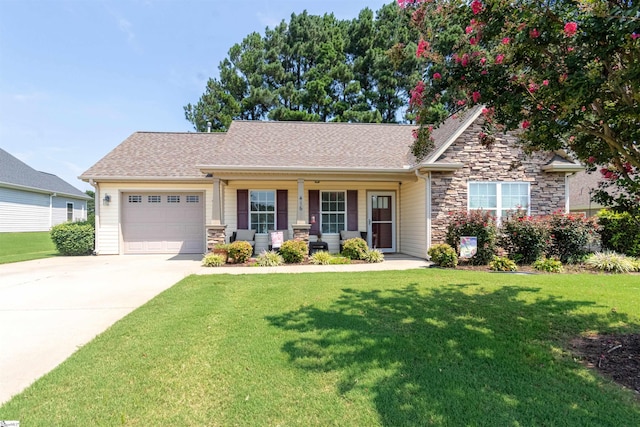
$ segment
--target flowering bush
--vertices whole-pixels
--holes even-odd
[[[546,255],[557,257],[562,263],[573,263],[580,262],[588,252],[587,246],[591,237],[595,235],[596,227],[595,223],[591,220],[580,215],[566,214],[555,212],[546,219],[548,223],[550,240]]]
[[[365,240],[361,238],[353,238],[345,240],[343,246],[342,255],[348,258],[355,260],[363,260],[369,248]]]
[[[478,210],[474,210],[469,212],[464,211],[451,213],[446,235],[446,242],[459,253],[460,249],[460,238],[463,236],[473,236],[477,237],[477,253],[468,261],[473,265],[484,265],[488,264],[496,253],[496,239],[497,231],[494,219],[489,212]]]
[[[519,211],[502,219],[498,240],[498,245],[505,250],[509,257],[518,263],[530,264],[542,256],[547,246],[548,232],[547,224],[539,217],[526,216],[525,212]]]

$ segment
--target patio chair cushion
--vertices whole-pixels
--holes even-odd
[[[340,231],[340,240],[342,241],[347,240],[353,238],[361,238],[362,236],[360,231],[351,231],[344,230]]]
[[[236,233],[236,240],[252,242],[256,241],[255,240],[255,230],[238,229]]]

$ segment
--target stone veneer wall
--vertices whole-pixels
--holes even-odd
[[[453,172],[432,172],[432,243],[444,243],[448,221],[449,212],[467,209],[468,181],[518,181],[530,183],[530,211],[532,215],[547,214],[565,207],[565,173],[546,173],[540,169],[553,158],[554,153],[538,153],[528,156],[514,144],[515,138],[511,135],[499,135],[491,149],[481,145],[477,137],[481,129],[480,118],[466,130],[446,151],[440,161],[465,164],[464,168]]]
[[[206,225],[207,245],[207,252],[211,252],[217,244],[226,244],[226,225]]]

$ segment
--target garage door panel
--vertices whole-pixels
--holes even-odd
[[[202,194],[194,193],[181,193],[123,193],[122,200],[122,225],[124,253],[204,253],[204,207]]]

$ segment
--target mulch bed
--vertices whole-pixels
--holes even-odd
[[[640,333],[638,334],[616,335],[598,335],[576,338],[571,341],[571,349],[581,360],[584,365],[599,372],[619,384],[634,391],[640,400]]]

